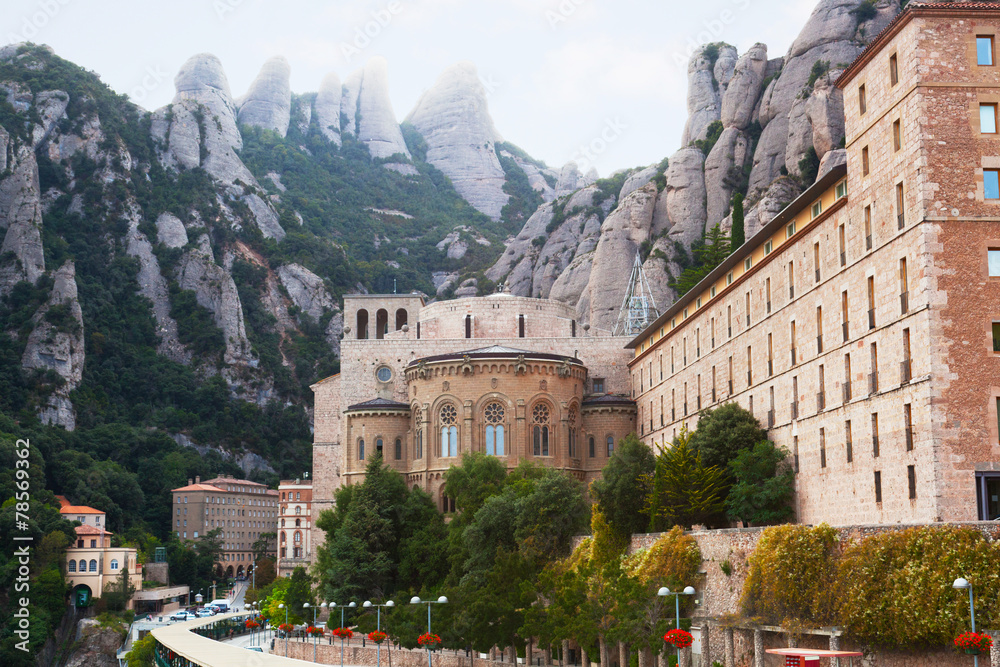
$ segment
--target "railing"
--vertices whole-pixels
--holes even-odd
[[[900,294],[900,300],[901,314],[906,314],[908,311],[908,291],[905,291]]]
[[[869,395],[873,395],[878,392],[879,388],[878,372],[871,372],[868,376],[869,391]]]
[[[875,316],[875,310],[876,309],[872,308],[868,310],[868,320],[869,330],[874,329],[876,325]]]
[[[904,385],[910,382],[912,378],[911,358],[907,358],[900,362],[900,384]]]
[[[816,398],[817,406],[817,412],[822,412],[825,408],[825,391],[817,392]]]

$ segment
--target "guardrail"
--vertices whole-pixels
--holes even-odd
[[[223,625],[228,630],[232,621],[241,622],[250,617],[249,613],[239,612],[175,623],[169,626],[155,629],[151,632],[156,641],[156,667],[301,667],[304,661],[248,650],[242,647],[217,641],[210,636],[222,636]]]

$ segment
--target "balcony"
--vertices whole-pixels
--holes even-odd
[[[842,398],[844,405],[850,402],[852,398],[852,390],[850,380],[844,382],[842,386]]]
[[[822,354],[823,350],[823,338],[822,334],[821,334],[816,337],[817,347],[817,352],[818,354]]]
[[[842,331],[843,341],[846,342],[848,341],[850,336],[849,333],[850,328],[849,327],[849,321],[844,321],[842,324]]]
[[[775,419],[775,412],[773,408],[767,412],[767,423],[769,429],[774,427]]]
[[[879,391],[879,383],[878,372],[872,372],[868,374],[868,378],[869,396],[873,395]]]
[[[798,420],[798,401],[793,401],[790,405],[790,412],[792,420]]]
[[[900,294],[900,300],[901,314],[906,314],[908,311],[908,291],[905,291]]]
[[[817,412],[821,412],[825,410],[825,391],[817,392],[816,396]]]
[[[900,362],[900,385],[908,384],[912,378],[912,361],[909,357]]]
[[[872,308],[868,310],[868,325],[870,330],[875,328],[876,324],[875,315],[875,310],[876,309]]]

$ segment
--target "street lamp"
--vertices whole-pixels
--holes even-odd
[[[395,606],[393,600],[389,600],[385,603],[380,605],[371,603],[370,601],[365,601],[362,606],[366,608],[377,607],[377,631],[380,631],[380,612],[382,607],[390,608]],[[380,647],[381,643],[377,643],[377,665],[380,667]]]
[[[349,608],[353,609],[357,607],[357,603],[353,601],[348,604],[340,605],[334,602],[328,604],[330,608],[341,608],[341,622],[340,627],[343,628],[345,623],[344,614],[344,609]],[[341,663],[341,667],[344,667],[344,644],[345,640],[343,636],[341,636],[342,648]]]
[[[690,586],[686,586],[682,591],[676,591],[672,592],[669,588],[665,587],[660,588],[657,593],[658,596],[664,596],[673,595],[675,598],[675,628],[680,629],[679,620],[679,599],[680,595],[694,595],[696,592],[694,588]],[[680,663],[679,658],[680,652],[680,648],[677,649],[678,666]]]
[[[953,588],[958,589],[968,589],[969,593],[969,600],[971,620],[971,629],[974,634],[976,632],[975,613],[973,595],[973,588],[971,584],[967,579],[960,577],[954,581]],[[978,667],[978,655],[974,655],[974,667]]]
[[[309,627],[315,628],[316,613],[317,609],[316,607],[311,605],[308,601],[303,604],[303,608],[313,608],[314,618],[313,624]],[[317,640],[316,635],[313,635],[314,641],[314,662],[316,662],[317,646]]]
[[[441,604],[449,603],[447,597],[442,595],[436,601],[432,600],[423,600],[418,596],[413,596],[410,601],[410,604],[427,604],[428,622],[428,628],[427,633],[431,634],[431,605],[436,603]],[[427,654],[428,652],[428,667],[432,667],[431,662],[431,650],[428,644]]]
[[[285,638],[285,658],[288,654],[288,646],[289,638],[287,630],[284,630]],[[286,617],[286,621],[285,625],[287,626],[288,622],[288,609],[284,603],[280,603],[278,607],[280,609],[285,609]]]

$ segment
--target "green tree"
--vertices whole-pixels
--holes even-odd
[[[787,451],[766,440],[758,443],[751,449],[740,450],[727,466],[736,483],[730,488],[726,501],[727,514],[731,520],[740,520],[749,525],[773,524],[789,520],[795,515],[791,504],[794,491],[794,472],[787,464]]]
[[[662,531],[673,526],[691,527],[696,524],[709,524],[721,513],[725,506],[726,481],[722,471],[717,466],[706,466],[691,445],[692,436],[684,427],[669,447],[657,455],[656,466],[647,501],[647,511],[650,517],[652,531]]]
[[[154,667],[155,663],[155,653],[156,641],[152,634],[148,634],[144,637],[134,642],[130,651],[126,656],[127,667]]]
[[[631,534],[643,531],[648,525],[649,518],[644,512],[646,491],[645,484],[655,467],[655,458],[650,448],[639,440],[634,433],[628,435],[620,441],[611,458],[604,467],[601,478],[591,484],[590,491],[606,521],[619,537],[627,539]]]
[[[729,256],[731,252],[731,245],[730,240],[722,231],[717,223],[713,228],[706,233],[705,238],[696,242],[692,246],[692,251],[694,255],[694,263],[685,269],[676,280],[672,279],[668,283],[680,296],[688,292]]]
[[[734,251],[744,244],[745,239],[744,207],[743,205],[744,197],[742,193],[737,193],[733,196],[732,209],[731,246]]]
[[[696,430],[690,435],[690,447],[698,453],[705,467],[717,466],[728,478],[728,465],[742,449],[750,449],[759,442],[767,440],[767,434],[753,415],[733,401],[701,413]]]

